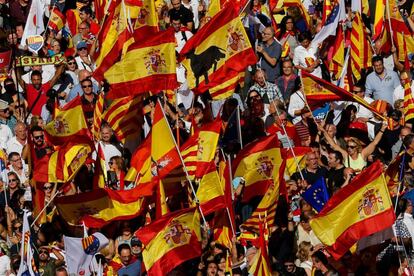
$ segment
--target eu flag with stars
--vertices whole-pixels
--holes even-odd
[[[404,194],[403,198],[407,199],[408,200],[413,204],[414,204],[414,189],[411,190]]]
[[[325,204],[329,199],[329,197],[326,185],[325,180],[322,176],[308,189],[302,194],[303,199],[311,205],[317,212],[321,211]]]

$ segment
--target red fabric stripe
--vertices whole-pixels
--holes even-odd
[[[389,209],[382,213],[371,217],[359,222],[352,225],[338,237],[333,245],[326,247],[330,254],[337,260],[341,257],[361,238],[383,230],[387,228],[392,226],[395,220],[395,214],[393,208],[389,208]]]
[[[259,181],[245,187],[244,189],[242,202],[246,203],[247,202],[252,198],[255,196],[263,196],[266,192],[268,188],[271,183],[271,180],[262,180],[264,181]]]
[[[207,202],[200,204],[200,207],[205,216],[212,213],[219,209],[227,207],[226,206],[225,202],[225,198],[224,196],[220,196],[212,199]]]

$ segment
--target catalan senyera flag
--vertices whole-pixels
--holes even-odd
[[[357,80],[361,79],[361,70],[366,69],[371,66],[372,53],[372,49],[370,43],[367,38],[368,38],[367,33],[359,12],[356,12],[352,22],[351,41],[350,59],[352,72],[354,76]]]
[[[279,182],[283,180],[283,172],[279,173],[281,166],[284,168],[280,146],[280,144],[276,135],[270,135],[247,145],[240,151],[233,163],[233,167],[234,177],[243,177],[245,180],[245,186],[243,196],[243,201],[246,202],[255,196],[263,196],[268,191],[268,187],[272,184],[279,186]]]
[[[132,96],[150,91],[155,92],[167,89],[174,89],[178,87],[176,76],[175,38],[173,28],[166,31],[160,32],[147,37],[144,41],[138,41],[129,46],[127,51],[121,60],[112,65],[104,74],[105,79],[111,84],[111,90],[108,94],[108,98],[118,98],[128,96]]]
[[[143,211],[145,206],[144,202],[144,198],[139,192],[139,188],[135,187],[133,190],[126,190],[116,191],[109,189],[98,189],[93,191],[75,195],[59,197],[54,201],[60,214],[70,225],[79,224],[82,220],[87,227],[100,228],[113,221],[120,220],[126,220],[134,218],[139,215]]]
[[[153,175],[159,178],[163,178],[174,169],[181,164],[180,154],[177,149],[174,139],[172,135],[170,127],[165,117],[161,108],[160,102],[158,102],[155,108],[151,133],[151,161],[154,165],[151,165]]]
[[[323,8],[322,19],[321,25],[323,26],[331,13],[333,8],[333,6],[335,3],[335,1],[327,0],[325,0],[323,4]]]
[[[58,8],[53,8],[51,12],[48,24],[48,27],[57,32],[61,30],[65,25],[65,17],[60,11]]]
[[[350,101],[359,103],[379,117],[382,118],[384,117],[373,107],[369,104],[362,98],[349,92],[346,90],[302,70],[302,80],[304,91],[305,96],[308,103],[311,107],[316,107],[329,101]]]
[[[401,152],[394,158],[388,166],[384,173],[388,188],[389,192],[392,197],[396,196],[399,193],[398,188],[400,182],[401,176],[401,167],[400,169],[401,164],[405,162],[404,160],[403,162],[405,152]]]
[[[70,141],[63,145],[49,156],[47,154],[35,164],[33,174],[33,179],[37,182],[65,183],[71,181],[90,155],[94,149],[94,146],[91,141],[84,138],[83,140],[78,138],[77,141]]]
[[[102,115],[102,119],[107,122],[114,132],[117,139],[123,143],[127,140],[131,140],[136,139],[139,137],[141,129],[141,122],[142,117],[140,105],[141,101],[141,97],[125,97],[114,100],[108,107]]]
[[[90,137],[90,133],[85,119],[81,103],[80,97],[78,96],[75,98],[58,111],[54,118],[51,122],[46,125],[45,130],[48,139],[52,144],[57,145],[61,145],[68,141],[72,141],[80,137]]]
[[[199,211],[195,208],[191,208],[170,213],[164,216],[150,224],[138,230],[135,234],[142,242],[144,246],[142,254],[146,269],[149,275],[166,275],[174,268],[187,260],[197,257],[201,255],[201,247],[200,218]]]
[[[219,137],[222,126],[222,122],[220,119],[216,119],[216,120],[212,122],[205,125],[199,129],[182,145],[180,150],[183,157],[184,162],[191,178],[200,178],[204,176],[206,172],[210,170],[211,163],[214,159],[216,152]]]
[[[372,39],[373,41],[377,40],[380,36],[384,27],[385,21],[385,14],[386,4],[387,6],[386,0],[376,0],[375,3],[375,11],[373,27],[373,32]]]
[[[381,162],[377,161],[352,180],[352,182],[334,194],[321,211],[315,218],[310,221],[310,224],[314,233],[321,241],[332,256],[337,259],[344,255],[358,240],[362,238],[392,226],[395,220],[395,214],[383,173]]]
[[[202,178],[200,180],[198,184],[198,188],[196,194],[199,201],[200,207],[204,215],[207,215],[219,209],[227,207],[226,206],[224,191],[220,178],[215,166],[215,162],[211,162],[209,171],[206,171]]]
[[[257,60],[237,11],[234,5],[228,4],[217,14],[191,38],[188,41],[179,54],[185,58],[182,62],[187,70],[187,78],[190,88],[195,93],[199,94],[223,84],[231,79],[238,77],[239,73],[244,72],[248,65],[255,64]]]
[[[307,153],[311,152],[313,150],[309,147],[293,147],[291,151],[291,149],[283,149],[283,156],[286,161],[285,175],[286,174],[290,176],[291,176],[296,172],[298,171],[298,168],[297,163],[299,166],[301,170],[305,167],[306,159],[305,157]],[[293,149],[293,151],[295,155],[293,155],[292,151]],[[296,156],[296,161],[295,159]]]
[[[102,122],[102,116],[104,109],[104,93],[100,93],[98,96],[98,99],[97,99],[94,111],[93,119],[92,134],[94,138],[96,141],[100,139],[100,130]]]
[[[102,25],[98,39],[99,43],[99,52],[95,54],[96,68],[94,72],[94,78],[100,81],[104,79],[104,73],[118,61],[122,52],[134,41],[141,42],[158,30],[158,16],[155,8],[155,4],[153,0],[133,1],[129,1],[115,0],[110,2],[108,9],[108,15]]]
[[[334,74],[336,79],[339,79],[342,72],[343,67],[345,60],[345,46],[344,48],[345,39],[344,32],[342,28],[338,28],[334,43],[333,44],[333,53],[331,61],[329,63],[329,70]]]
[[[397,18],[399,17],[394,18],[392,17],[390,21],[391,22],[391,26],[393,30],[393,38],[398,54],[398,58],[401,62],[405,60],[406,56],[407,56],[411,53],[414,53],[414,39],[411,32],[405,23],[402,18]]]
[[[414,118],[414,100],[412,96],[412,91],[411,86],[412,82],[407,73],[408,72],[402,72],[400,76],[401,80],[404,80],[403,86],[404,90],[404,117],[405,121],[407,121]]]
[[[99,25],[104,18],[105,14],[105,8],[108,2],[106,1],[108,0],[95,0],[93,1],[94,5],[95,17],[98,22]]]
[[[262,219],[259,223],[259,238],[258,236],[259,249],[256,254],[254,258],[251,266],[249,270],[249,274],[253,275],[262,276],[268,276],[272,275],[271,264],[269,260],[268,249],[267,242],[268,234],[267,232],[268,230],[269,229],[265,228],[265,224]]]

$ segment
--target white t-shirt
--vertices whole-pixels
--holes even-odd
[[[306,49],[302,46],[300,45],[295,48],[294,53],[294,57],[293,61],[294,65],[298,65],[302,67],[309,67],[313,62],[317,60],[316,53],[317,53],[317,49],[311,46],[310,45],[308,49]],[[320,67],[321,66],[317,66],[311,74],[317,77],[322,78],[322,71]]]
[[[21,156],[24,145],[23,145],[19,142],[18,142],[16,137],[14,136],[7,142],[6,149],[7,153],[10,154],[12,152],[16,152],[20,154]]]
[[[356,118],[371,118],[373,117],[373,113],[368,109],[361,104],[359,103],[353,102],[348,103],[356,106],[357,110]],[[365,96],[363,99],[369,104],[370,104],[374,101],[372,98]]]
[[[297,91],[291,95],[290,98],[288,110],[289,115],[293,117],[292,123],[295,124],[296,124],[302,120],[302,116],[301,115],[297,116],[295,115],[295,111],[303,109],[305,106],[305,101],[304,103],[305,98],[302,92],[301,91]]]
[[[401,84],[394,89],[393,100],[394,105],[396,101],[400,99],[404,99],[404,96],[405,92],[403,87],[402,86]],[[411,87],[411,94],[413,97],[414,99],[414,83],[412,80]]]
[[[103,151],[105,159],[105,162],[106,170],[109,170],[109,163],[108,163],[112,157],[117,156],[122,156],[121,152],[113,145],[111,144],[104,144],[103,142],[99,142]],[[93,159],[96,160],[96,152],[94,152]],[[96,144],[96,149],[98,149],[98,144]]]
[[[6,255],[4,255],[0,257],[0,276],[6,276],[8,271],[12,270],[11,269],[10,264],[10,258]]]
[[[179,54],[181,50],[182,50],[186,43],[193,35],[190,31],[177,31],[179,32],[175,32],[176,45],[177,45],[175,49]],[[184,39],[183,32],[185,33],[185,37]]]
[[[11,130],[8,126],[4,124],[0,124],[0,148],[5,149],[7,149],[7,145],[9,141],[9,140],[13,138],[13,135]]]

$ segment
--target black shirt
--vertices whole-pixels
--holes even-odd
[[[328,171],[327,176],[328,179],[327,182],[330,193],[331,194],[332,194],[337,190],[341,188],[345,181],[344,178],[344,171],[345,167],[343,166],[342,168],[338,169],[333,169],[333,168]]]
[[[319,167],[316,172],[316,173],[309,172],[306,168],[302,170],[302,173],[305,180],[311,185],[316,182],[319,178],[324,177],[326,177],[327,173],[327,172],[326,168],[322,167]]]
[[[193,15],[192,11],[191,11],[183,6],[184,5],[181,5],[179,10],[174,9],[169,10],[168,14],[171,20],[172,20],[175,18],[180,18],[181,24],[186,25],[190,22],[193,22]]]

